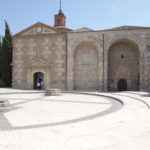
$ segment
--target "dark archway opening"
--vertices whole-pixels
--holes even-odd
[[[119,92],[120,91],[127,91],[127,80],[125,79],[120,79],[118,82],[117,87]]]
[[[33,88],[39,90],[45,89],[44,88],[44,74],[41,72],[36,72],[35,74],[34,72],[33,79]]]

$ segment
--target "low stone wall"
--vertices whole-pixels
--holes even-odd
[[[45,95],[48,96],[60,96],[62,93],[61,89],[47,89]]]

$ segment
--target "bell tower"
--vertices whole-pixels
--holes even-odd
[[[57,27],[65,27],[66,25],[66,17],[63,12],[62,9],[62,0],[60,0],[60,6],[58,14],[55,15],[55,22],[54,26]]]

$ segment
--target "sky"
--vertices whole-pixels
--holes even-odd
[[[127,25],[150,26],[150,0],[62,0],[62,7],[65,14],[67,18],[66,23],[67,21],[67,27],[75,29],[83,27],[88,27],[92,29],[103,29],[110,28],[118,26]],[[14,34],[28,27],[37,22],[41,22],[53,26],[54,24],[54,14],[58,13],[59,5],[59,0],[0,0],[0,35],[4,35],[4,20],[8,20],[7,21],[10,27],[12,33]]]

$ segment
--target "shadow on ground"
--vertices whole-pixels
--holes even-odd
[[[121,109],[123,106],[123,102],[121,100],[108,96],[100,95],[96,94],[92,94],[90,95],[94,95],[98,97],[105,97],[110,102],[104,104],[111,104],[110,108],[109,108],[106,110],[98,112],[97,113],[86,116],[79,118],[78,118],[67,120],[56,122],[54,122],[42,124],[29,125],[23,126],[12,126],[9,121],[5,116],[5,112],[1,112],[0,115],[0,130],[4,131],[7,130],[20,130],[31,129],[47,127],[63,125],[71,124],[94,119],[104,116],[117,111]],[[71,103],[94,104],[98,104],[98,105],[103,104],[105,103],[98,102],[74,101],[66,101],[60,100],[62,101],[56,100],[54,100],[50,102],[54,102],[69,103]],[[38,98],[39,99],[28,100],[24,100],[24,101],[12,104],[10,109],[7,111],[12,111],[16,109],[21,109],[16,106],[18,105],[28,103],[32,101],[35,101],[40,99]]]

